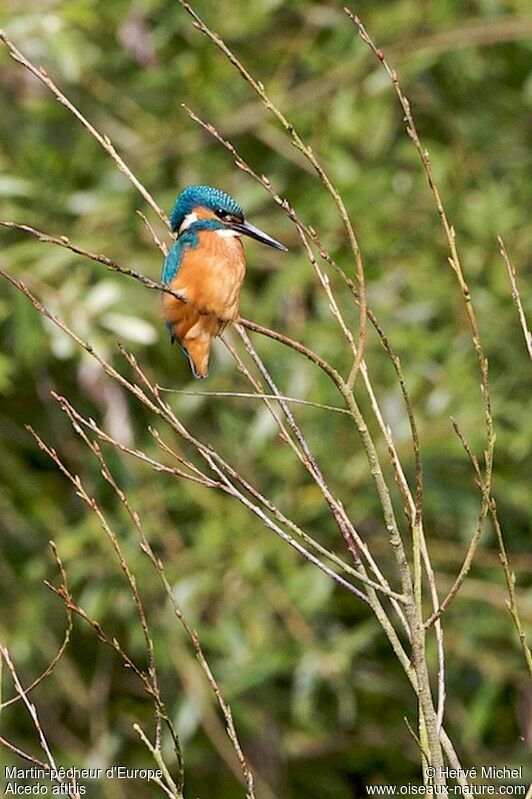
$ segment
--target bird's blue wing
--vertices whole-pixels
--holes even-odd
[[[197,228],[204,230],[211,230],[213,224],[219,226],[219,223],[213,220],[202,220],[201,222],[184,231],[175,242],[169,252],[164,263],[161,278],[161,283],[170,284],[175,277],[179,269],[186,249],[198,247],[199,241]]]
[[[167,285],[171,283],[178,271],[181,261],[183,253],[183,241],[177,240],[169,251],[164,263],[161,278],[161,282]]]

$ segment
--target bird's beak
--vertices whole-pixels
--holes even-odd
[[[230,227],[239,232],[265,244],[282,251],[288,251],[288,248],[253,225],[246,221],[241,222],[231,222]]]

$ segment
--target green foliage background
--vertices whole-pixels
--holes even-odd
[[[366,783],[417,780],[418,751],[402,719],[415,717],[414,697],[371,615],[224,497],[201,487],[175,482],[110,453],[110,461],[164,561],[179,600],[205,645],[259,779],[259,796],[332,799],[362,796]],[[194,7],[239,55],[323,160],[344,197],[363,245],[371,305],[402,359],[421,429],[426,485],[426,527],[442,593],[451,586],[476,521],[480,495],[448,419],[456,416],[479,455],[484,444],[479,380],[461,299],[455,288],[437,215],[388,81],[337,3],[302,0],[200,0]],[[190,182],[217,185],[238,198],[251,220],[291,247],[286,256],[250,243],[242,315],[301,339],[345,372],[350,360],[295,232],[260,187],[236,169],[227,153],[193,125],[180,106],[184,102],[219,129],[321,235],[348,273],[353,272],[344,235],[330,199],[247,86],[174,1],[6,0],[2,24],[20,49],[46,69],[99,130],[109,135],[133,171],[168,212],[178,191]],[[139,581],[152,620],[163,691],[185,741],[187,796],[242,796],[224,729],[186,640],[172,618],[128,520],[49,393],[55,388],[117,435],[152,453],[147,414],[4,284],[0,297],[1,351],[0,568],[1,638],[8,643],[26,684],[42,670],[59,646],[65,623],[60,603],[41,584],[55,572],[47,541],[55,539],[77,600],[143,664],[143,641],[129,593],[99,527],[23,428],[27,422],[61,450],[112,518]],[[524,267],[532,236],[525,215],[531,206],[526,118],[531,106],[530,41],[532,26],[524,0],[362,2],[355,9],[400,75],[432,159],[463,258],[490,363],[497,440],[495,490],[525,620],[532,612],[525,590],[531,520],[529,497],[531,425],[529,364],[495,235],[503,235],[526,296]],[[0,55],[0,216],[35,225],[158,279],[161,260],[137,214],[143,201],[95,141],[58,102],[3,51]],[[492,532],[488,526],[470,578],[445,616],[449,729],[465,765],[521,765],[532,723],[523,660],[505,606],[506,593]],[[197,390],[178,351],[169,346],[155,292],[51,245],[1,230],[1,262],[122,369],[116,341],[119,337],[156,381],[173,389]],[[34,694],[50,744],[63,765],[150,764],[149,756],[130,727],[136,719],[150,730],[151,710],[137,682],[79,621],[71,644],[54,673]],[[323,544],[344,552],[320,494],[279,439],[267,413],[256,401],[174,395],[170,401],[193,431],[215,446]],[[357,526],[391,575],[383,523],[360,441],[345,417],[299,407],[296,413],[318,458]],[[286,394],[336,404],[331,385],[311,365],[267,340],[254,341]],[[408,427],[389,363],[374,336],[369,335],[367,360],[408,471],[412,471]],[[248,390],[222,344],[216,348],[206,390]],[[36,736],[20,706],[2,713],[2,734],[37,753]],[[110,782],[91,786],[92,796],[108,799],[157,795],[151,786]],[[349,297],[333,277],[343,310],[355,322]]]

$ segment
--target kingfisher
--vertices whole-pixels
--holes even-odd
[[[205,378],[208,373],[210,353],[213,339],[222,333],[226,326],[239,318],[239,302],[246,269],[244,250],[240,237],[245,235],[281,251],[288,251],[285,246],[245,220],[243,210],[235,200],[223,191],[207,186],[187,186],[176,199],[170,218],[171,229],[178,235],[164,262],[161,281],[183,297],[184,302],[165,292],[163,296],[163,313],[172,344],[177,341],[188,360],[194,378]]]

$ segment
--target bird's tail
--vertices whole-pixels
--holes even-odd
[[[177,342],[188,359],[192,373],[197,378],[207,378],[212,340],[220,332],[222,325],[215,315],[207,314],[200,314],[199,310],[191,303],[184,304],[165,294],[163,302],[166,324],[171,336],[172,342]]]
[[[208,373],[212,336],[204,335],[199,337],[182,341],[181,346],[189,361],[192,372],[195,378],[199,379],[207,377]]]

